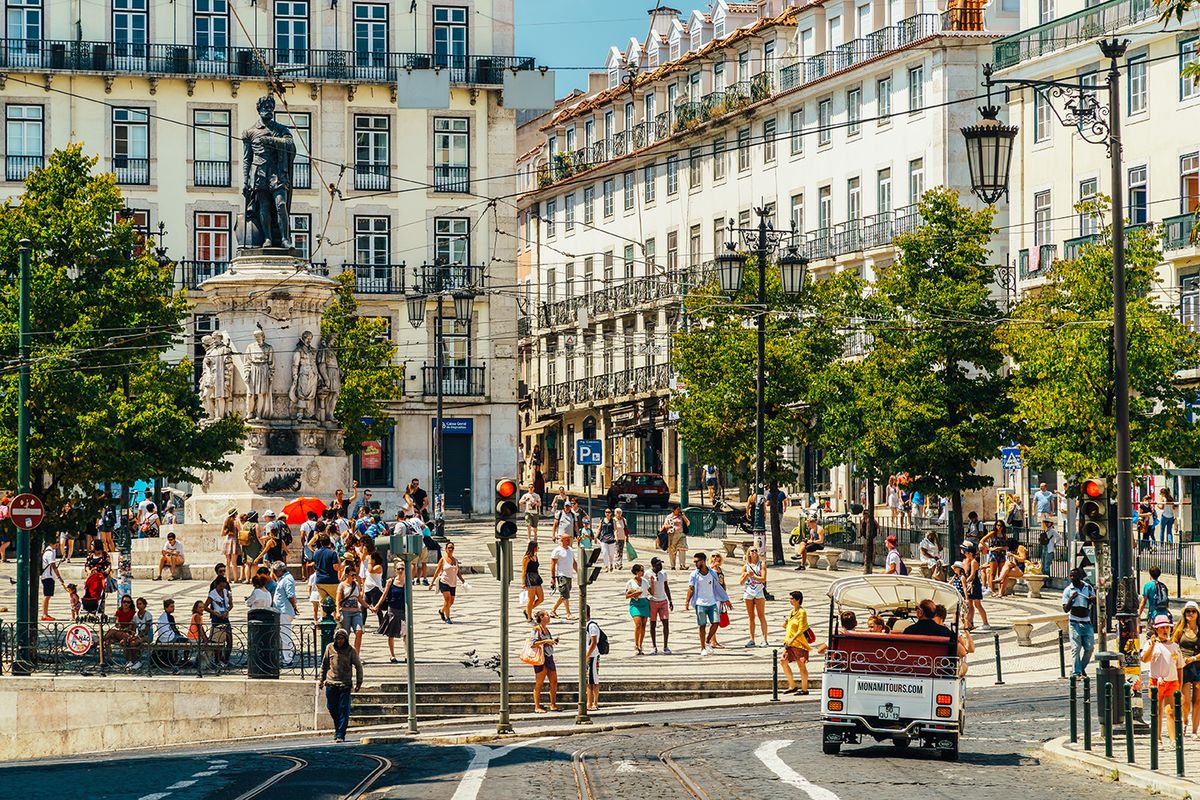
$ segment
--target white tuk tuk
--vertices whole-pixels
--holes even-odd
[[[859,743],[863,734],[904,748],[913,742],[939,751],[946,760],[957,761],[962,728],[965,685],[958,656],[958,619],[962,597],[948,584],[920,577],[889,574],[851,576],[834,582],[830,588],[830,631],[822,691],[823,753],[837,755],[843,743]],[[926,598],[946,607],[951,637],[907,634],[903,631],[916,621],[918,604]],[[881,615],[888,629],[884,632],[868,632],[867,616]],[[839,616],[846,611],[854,612],[857,623],[854,630],[844,630]]]

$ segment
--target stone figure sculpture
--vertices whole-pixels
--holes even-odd
[[[234,381],[233,348],[227,332],[219,331],[213,334],[213,347],[211,352],[213,381],[212,398],[215,418],[224,418],[232,409]],[[206,358],[211,354],[206,353]]]
[[[291,387],[289,394],[294,415],[297,420],[314,418],[319,379],[319,375],[316,350],[312,345],[313,333],[304,330],[296,346],[293,358]]]
[[[342,386],[340,368],[337,357],[335,336],[331,335],[321,339],[317,360],[320,381],[318,390],[317,419],[323,422],[337,422],[334,415]]]
[[[296,150],[291,130],[274,120],[275,100],[269,95],[259,99],[256,106],[260,116],[260,122],[243,132],[243,192],[246,202],[243,247],[292,247],[290,233],[290,212],[292,189],[292,179]]]
[[[273,347],[266,342],[264,332],[260,326],[254,333],[254,342],[247,347],[243,357],[243,376],[247,389],[247,419],[272,419],[272,381],[275,367]]]
[[[211,333],[202,337],[201,342],[205,352],[202,362],[202,369],[199,384],[199,393],[202,406],[208,418],[216,418],[215,401],[214,397],[215,379],[214,375],[215,361],[213,355],[214,337]]]

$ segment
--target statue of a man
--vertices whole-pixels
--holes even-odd
[[[319,376],[316,350],[312,345],[313,334],[309,331],[303,331],[294,353],[292,368],[292,381],[289,397],[292,402],[294,415],[297,420],[314,418]]]
[[[261,120],[242,134],[243,146],[243,193],[246,200],[244,247],[291,247],[289,214],[291,205],[292,175],[296,151],[293,137],[289,129],[274,120],[275,100],[269,95],[259,99],[256,106]]]
[[[325,422],[336,422],[334,414],[341,390],[341,375],[337,357],[335,336],[331,335],[322,338],[317,357],[320,380],[318,391],[318,420]]]
[[[212,363],[212,376],[213,380],[212,393],[213,409],[215,418],[223,418],[230,412],[231,408],[233,389],[233,349],[227,332],[219,331],[212,334],[213,346],[211,351]]]
[[[202,361],[202,369],[199,384],[199,392],[201,403],[207,417],[214,420],[216,416],[214,397],[214,386],[215,382],[214,373],[216,359],[214,353],[214,334],[209,334],[202,337],[201,342],[205,352]]]
[[[243,357],[243,376],[247,389],[247,419],[272,419],[272,382],[274,370],[274,354],[272,346],[265,341],[265,332],[259,327],[254,334],[254,342],[247,347]]]

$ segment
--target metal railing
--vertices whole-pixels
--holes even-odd
[[[114,155],[112,160],[113,164],[113,171],[118,184],[139,185],[148,185],[150,181],[150,160],[146,158],[136,158],[125,156],[118,156]]]
[[[483,288],[483,267],[468,265],[442,265],[424,264],[415,268],[414,279],[411,291],[417,294],[432,294],[444,291],[472,291]]]
[[[5,179],[9,181],[24,181],[33,170],[44,166],[44,157],[40,155],[36,156],[8,155],[5,159]]]
[[[470,193],[469,166],[434,165],[434,181],[435,191],[441,193]]]
[[[442,365],[441,393],[446,396],[482,396],[486,394],[486,377],[485,366],[481,364],[468,364],[464,365]],[[432,396],[438,393],[437,367],[426,364],[422,367],[422,383],[423,395]]]
[[[404,276],[405,264],[376,264],[342,263],[342,271],[352,271],[355,276],[355,291],[364,294],[403,294],[405,285]]]
[[[1110,0],[1069,15],[1000,39],[993,43],[993,66],[999,70],[1014,66],[1024,61],[1068,48],[1080,43],[1100,38],[1121,29],[1155,17],[1158,13],[1152,0]]]
[[[166,43],[132,44],[93,41],[0,39],[0,68],[45,71],[121,72],[156,75],[258,77],[265,75],[264,60],[268,68],[285,67],[289,78],[364,83],[395,83],[401,74],[410,70],[447,69],[453,84],[501,86],[508,70],[528,71],[535,69],[535,60],[529,57],[476,55],[445,57],[427,53],[287,49],[283,48],[203,47]]]
[[[179,284],[182,288],[190,290],[197,290],[204,281],[212,277],[223,274],[228,270],[229,265],[228,261],[181,260],[176,262],[179,273]]]
[[[1195,242],[1193,234],[1196,226],[1196,214],[1188,213],[1165,218],[1163,222],[1163,247],[1165,251],[1170,251],[1194,246]]]
[[[194,184],[198,187],[227,187],[231,185],[231,166],[229,161],[204,161],[198,160],[193,162],[194,166]]]
[[[370,163],[355,163],[354,168],[354,189],[362,191],[386,191],[390,189],[390,173],[388,164]]]
[[[671,369],[664,363],[631,368],[544,386],[537,388],[537,403],[540,408],[549,408],[588,404],[609,399],[635,395],[664,392],[670,389]]]
[[[300,189],[307,189],[312,188],[312,167],[311,162],[297,160],[293,165],[292,182],[293,188]]]
[[[1064,241],[1063,247],[1064,259],[1075,259],[1081,255],[1085,247],[1100,240],[1099,234],[1089,234],[1069,239]]]

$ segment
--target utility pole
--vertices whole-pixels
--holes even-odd
[[[755,509],[753,519],[753,536],[756,546],[763,547],[765,543],[765,462],[764,444],[765,424],[765,360],[766,292],[765,279],[768,248],[768,233],[766,213],[760,213],[756,251],[758,280],[757,299],[757,347],[755,453]],[[774,565],[783,565],[782,536],[772,536],[772,560]]]
[[[590,568],[583,544],[583,537],[580,535],[577,562],[577,578],[580,590],[580,604],[578,609],[579,627],[578,647],[579,653],[578,704],[577,709],[576,724],[591,724],[592,720],[587,712],[588,671],[587,644],[588,611],[587,590]],[[589,472],[590,466],[584,465],[584,478],[586,486],[588,515],[591,516],[591,484]],[[596,547],[593,541],[592,548]]]
[[[29,443],[30,423],[28,406],[30,391],[30,267],[32,242],[23,238],[19,243],[19,368],[17,470],[18,494],[28,493],[30,489]],[[16,609],[18,657],[13,669],[18,674],[31,670],[34,659],[37,636],[36,627],[36,596],[31,589],[33,578],[31,543],[32,531],[17,526],[17,592]],[[19,670],[17,664],[23,664]]]

